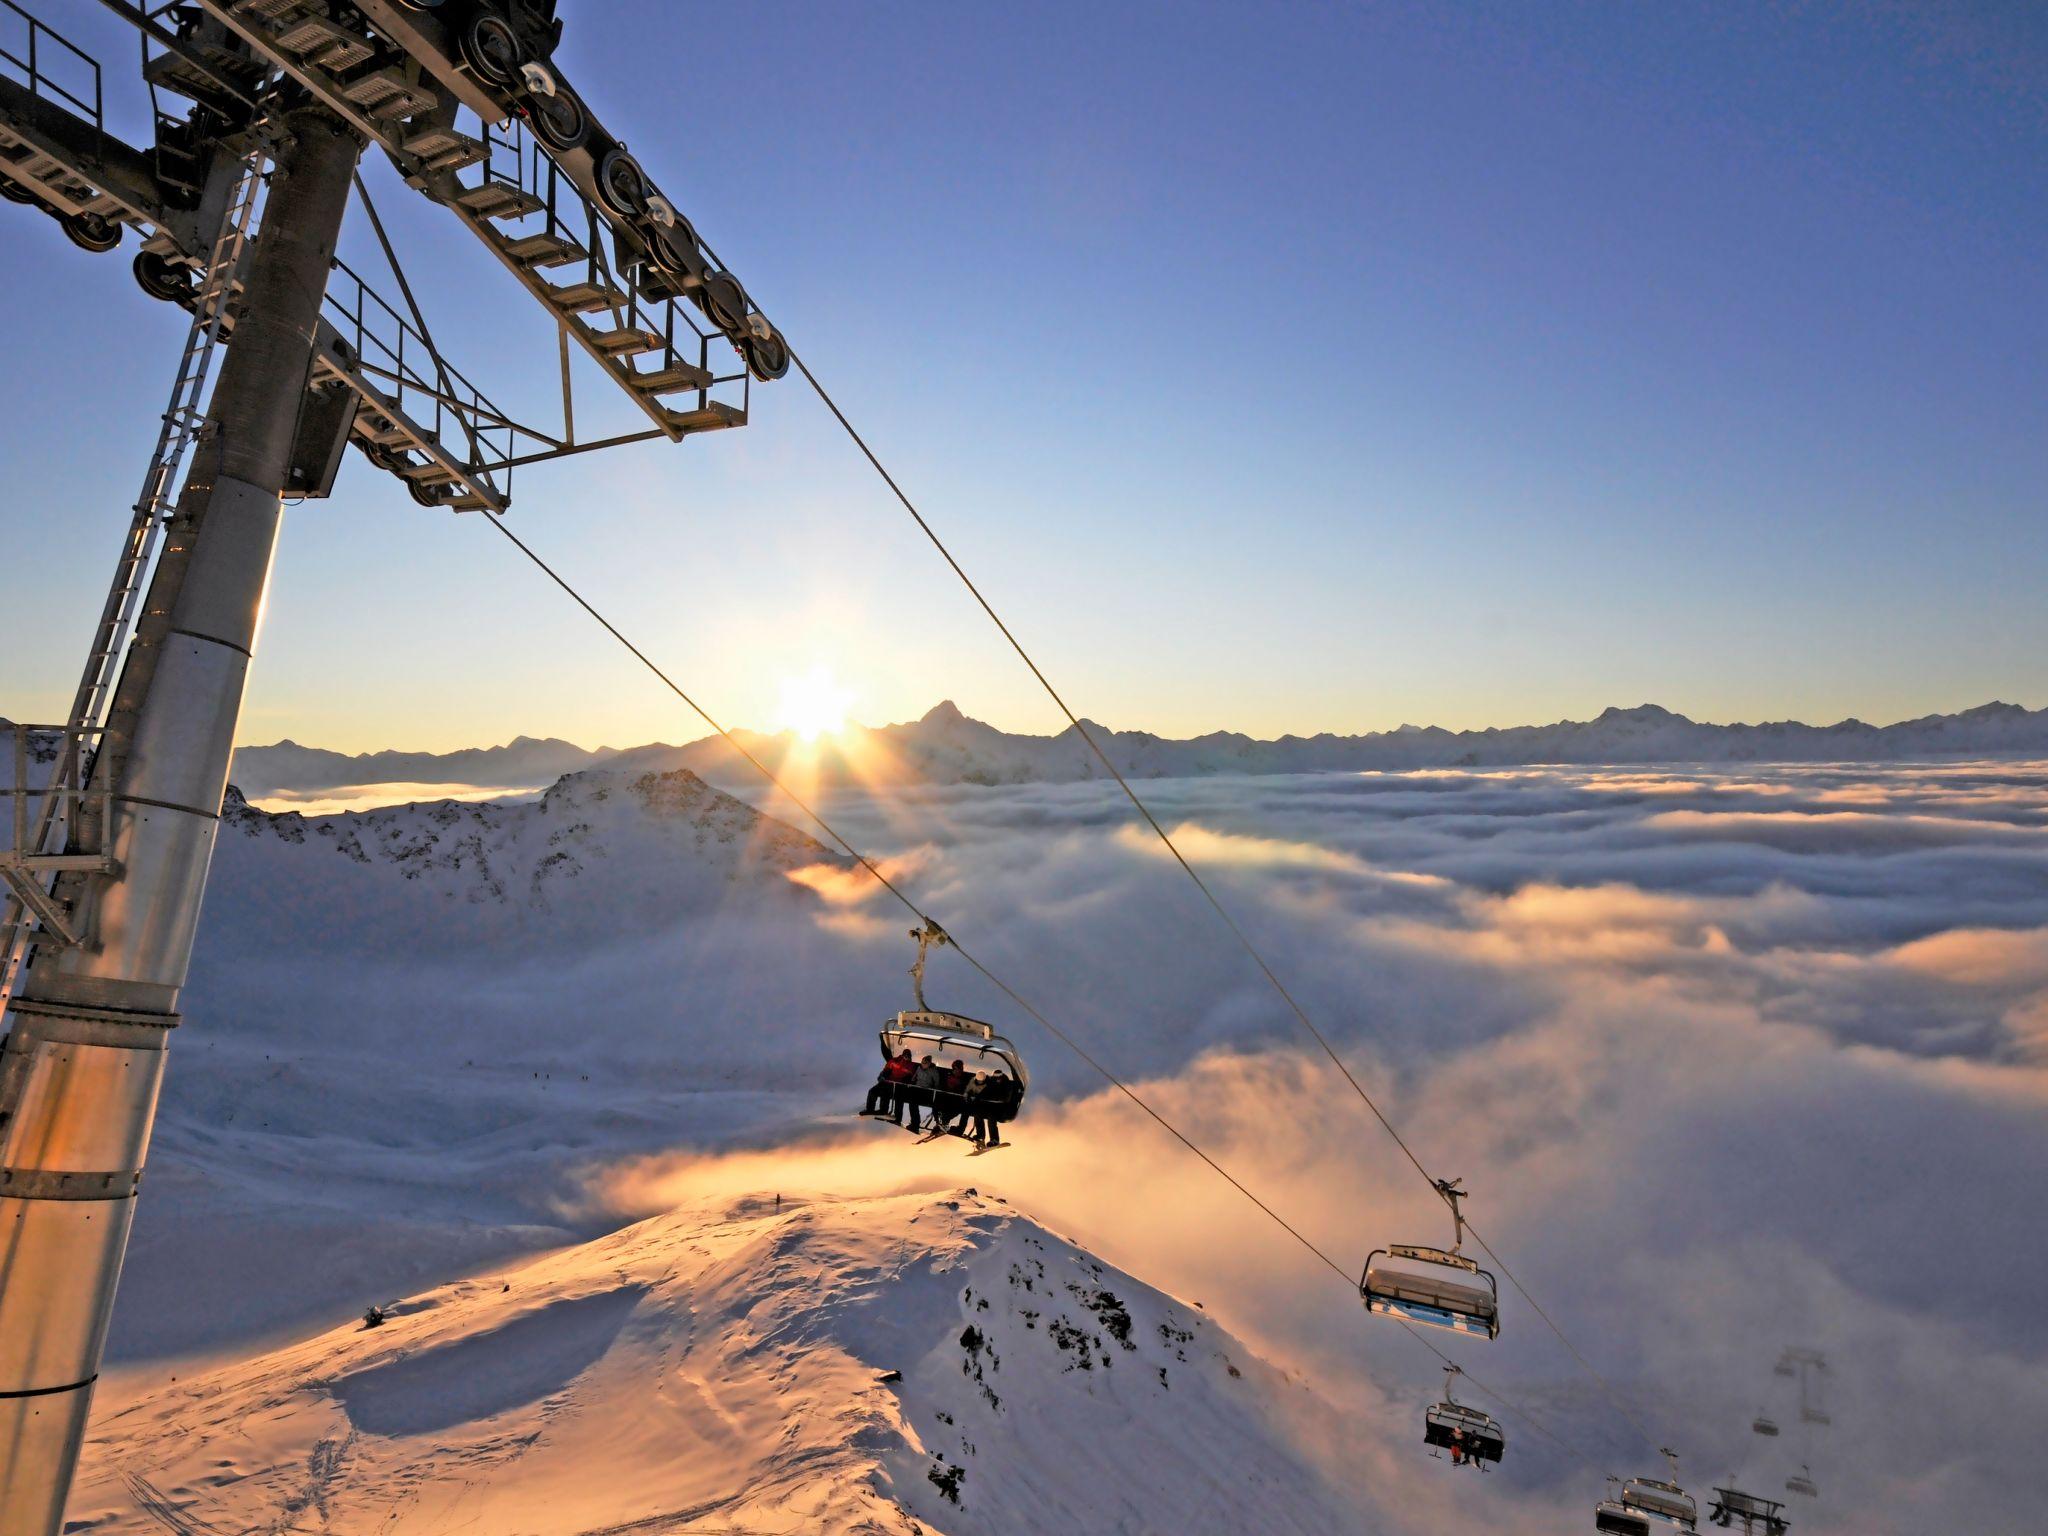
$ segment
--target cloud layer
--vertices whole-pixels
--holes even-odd
[[[1514,1451],[1485,1489],[1449,1485],[1411,1443],[1437,1364],[1307,1254],[951,956],[933,960],[932,1000],[1004,1023],[1031,1054],[1037,1095],[1011,1152],[974,1163],[844,1119],[882,1014],[907,1002],[905,914],[836,871],[800,872],[789,900],[739,890],[665,923],[632,913],[617,944],[458,925],[463,948],[382,963],[261,899],[275,873],[224,863],[193,987],[193,1029],[209,1046],[174,1065],[161,1155],[196,1182],[216,1178],[216,1223],[245,1195],[228,1170],[313,1137],[435,1152],[410,1185],[464,1180],[469,1222],[495,1234],[589,1231],[705,1188],[991,1186],[1151,1281],[1201,1299],[1356,1414],[1389,1529],[1433,1529],[1453,1509],[1507,1531],[1584,1518],[1600,1472],[1655,1469],[1630,1413],[1686,1452],[1688,1481],[1776,1482],[1807,1460],[1826,1497],[1797,1513],[1803,1530],[2012,1529],[2048,1486],[1983,1435],[1969,1408],[1991,1392],[2022,1422],[2048,1421],[2039,1297],[2048,1227],[2024,1193],[2048,1182],[2048,767],[1573,769],[1162,781],[1144,787],[1163,820],[1433,1171],[1466,1178],[1480,1231],[1626,1401],[1618,1411],[1516,1294],[1498,1344],[1447,1346],[1585,1456],[1567,1455],[1509,1419]],[[1449,1238],[1442,1210],[1156,844],[1136,834],[1112,786],[1078,784],[835,798],[829,811],[988,963],[1353,1274],[1373,1245]],[[1778,1347],[1799,1340],[1837,1361],[1836,1423],[1807,1446],[1748,1435]],[[222,1147],[226,1107],[284,1122]],[[382,1062],[375,1091],[333,1089],[364,1061]],[[170,1236],[136,1284],[169,1283]],[[347,1152],[324,1157],[332,1181],[362,1180]],[[368,1194],[333,1194],[338,1225]]]

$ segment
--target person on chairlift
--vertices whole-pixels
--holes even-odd
[[[991,1073],[978,1076],[968,1090],[968,1105],[972,1120],[973,1139],[977,1146],[1001,1146],[999,1124],[1004,1112],[1013,1102],[1014,1082],[999,1069]]]
[[[903,1089],[914,1077],[916,1068],[910,1051],[906,1048],[895,1057],[886,1059],[874,1084],[869,1091],[861,1114],[878,1117],[889,1116],[895,1111],[896,1101]]]
[[[967,1117],[967,1091],[970,1079],[963,1060],[956,1058],[943,1075],[934,1100],[934,1127],[942,1130],[963,1131]]]
[[[920,1108],[931,1107],[936,1115],[936,1102],[934,1096],[943,1082],[943,1074],[930,1054],[926,1054],[919,1063],[909,1088],[898,1096],[897,1121],[901,1124],[901,1110],[907,1103],[910,1113],[909,1129],[914,1133],[923,1131]]]

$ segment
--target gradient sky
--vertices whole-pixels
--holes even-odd
[[[1703,718],[1888,719],[2002,699],[2047,704],[2048,13],[2029,5],[744,6],[719,9],[566,0],[565,70],[792,337],[1070,698],[1095,719],[1172,734],[1524,723],[1652,700]],[[771,727],[784,679],[828,663],[869,722],[916,716],[941,696],[1010,729],[1053,730],[1059,718],[798,379],[757,391],[747,430],[521,472],[516,526],[708,705],[735,723]],[[424,512],[352,454],[335,498],[291,513],[241,740],[442,749],[544,733],[618,745],[702,730],[476,519]],[[0,205],[0,299],[10,364],[0,382],[0,545],[7,571],[0,713],[62,714],[175,362],[183,316],[140,295],[121,257],[87,257],[31,211]],[[376,165],[370,180],[448,355],[504,403],[545,408],[555,365],[551,329],[480,246]],[[100,46],[123,126],[140,116],[119,25],[80,13],[75,35]],[[359,211],[343,244],[367,258]]]

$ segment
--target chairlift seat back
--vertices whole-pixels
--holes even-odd
[[[1440,1249],[1394,1244],[1370,1255],[1361,1284],[1361,1295],[1369,1311],[1397,1317],[1419,1324],[1489,1338],[1497,1337],[1499,1331],[1497,1286],[1492,1275],[1473,1261]]]
[[[1650,1536],[1651,1524],[1645,1516],[1614,1501],[1603,1501],[1595,1507],[1595,1529],[1607,1536]]]
[[[1697,1519],[1695,1500],[1673,1485],[1655,1479],[1631,1479],[1624,1484],[1621,1498],[1624,1504],[1641,1511],[1683,1522],[1689,1528]]]

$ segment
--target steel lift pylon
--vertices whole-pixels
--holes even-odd
[[[139,32],[156,142],[135,148],[106,128],[99,63],[12,0],[0,0],[0,196],[46,211],[85,250],[108,251],[135,235],[137,281],[192,317],[160,435],[124,539],[69,718],[57,727],[12,729],[9,842],[0,861],[0,1536],[56,1536],[81,1446],[194,937],[285,499],[325,496],[350,445],[428,507],[501,515],[517,466],[627,443],[744,425],[751,379],[779,378],[791,360],[779,333],[550,62],[560,29],[552,0],[100,0]],[[410,185],[470,230],[547,316],[560,348],[562,425],[546,429],[501,410],[438,351],[366,193],[363,206],[403,293],[403,309],[379,297],[335,251],[365,149],[375,147]],[[572,348],[615,385],[646,425],[579,441],[570,391]]]

